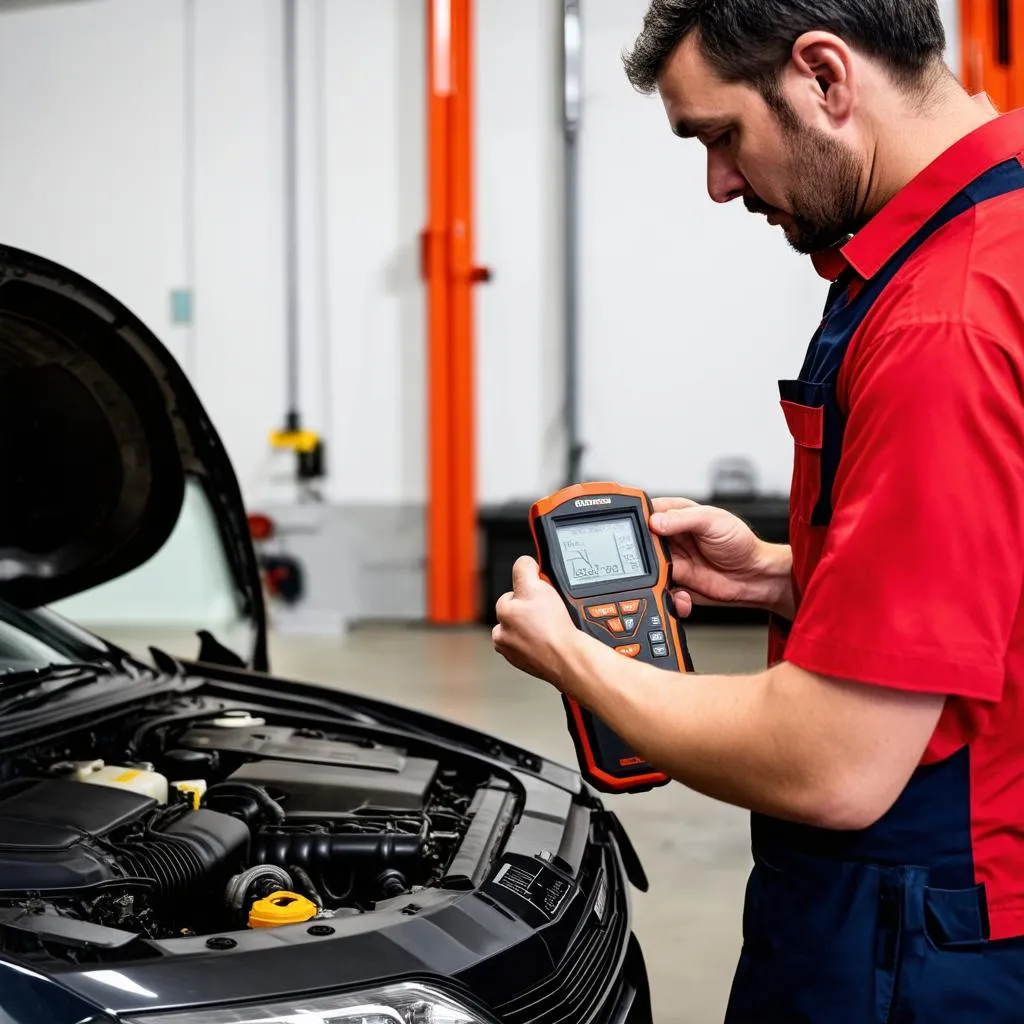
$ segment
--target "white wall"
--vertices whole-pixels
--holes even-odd
[[[791,252],[780,233],[736,203],[720,208],[707,196],[705,154],[698,143],[681,141],[671,135],[659,98],[638,97],[626,81],[619,56],[639,31],[648,0],[584,0],[584,106],[582,144],[582,333],[587,357],[582,382],[586,475],[634,480],[656,491],[706,494],[710,464],[720,455],[743,455],[755,461],[763,489],[787,492],[791,473],[791,444],[778,404],[777,379],[796,375],[824,304],[826,287],[805,258]],[[957,0],[940,0],[950,35],[949,61],[957,68]],[[636,370],[623,374],[626,357]]]
[[[939,0],[940,10],[947,33],[947,42],[946,61],[959,77],[960,71],[961,50],[960,41],[960,0]]]
[[[285,414],[285,296],[280,9],[279,0],[95,0],[6,14],[0,18],[0,238],[66,262],[114,292],[141,315],[185,363],[227,442],[250,502],[290,496],[289,459],[270,455],[266,436]],[[581,279],[582,409],[586,475],[616,476],[659,490],[703,492],[712,460],[727,453],[752,456],[768,489],[787,487],[790,455],[774,382],[796,370],[823,301],[823,285],[775,232],[741,208],[717,208],[706,195],[701,147],[672,138],[656,98],[636,97],[621,70],[620,53],[639,28],[646,0],[584,0],[584,106],[581,145]],[[418,266],[418,234],[425,221],[425,8],[422,0],[300,0],[302,395],[307,425],[326,434],[330,475],[326,495],[336,503],[413,504],[425,498],[424,293]],[[532,497],[560,483],[561,242],[560,3],[556,0],[477,0],[478,261],[494,268],[494,281],[478,289],[478,458],[481,501]],[[192,284],[197,321],[191,328],[170,323],[170,290]],[[955,0],[942,0],[948,17],[955,19]]]
[[[619,54],[635,37],[647,5],[643,0],[587,0],[585,21],[584,120],[581,155],[583,204],[582,330],[587,354],[583,383],[584,436],[591,444],[587,472],[634,480],[655,490],[706,494],[710,461],[722,454],[749,455],[760,469],[762,487],[787,488],[792,450],[778,404],[777,379],[796,374],[821,311],[826,291],[806,260],[791,253],[781,235],[737,204],[720,208],[707,197],[704,148],[672,136],[658,97],[638,97],[625,78]]]
[[[326,176],[323,248],[327,256],[325,283],[330,346],[317,398],[329,413],[330,494],[337,502],[416,503],[425,498],[425,297],[419,275],[419,233],[425,224],[425,7],[416,0],[350,0],[342,5],[328,1],[323,15],[319,65],[323,66],[323,165]],[[318,254],[313,244],[305,247],[309,276],[315,278]],[[310,134],[309,155],[316,153],[316,130]]]
[[[277,0],[185,0],[194,25],[194,262],[196,362],[192,378],[214,422],[227,443],[245,492],[256,495],[266,481],[269,430],[281,426],[285,411],[284,350],[285,325],[284,194],[281,8]],[[159,5],[166,0],[127,0],[134,4]]]
[[[184,329],[169,326],[169,291],[184,283],[184,212],[182,186],[183,114],[183,24],[181,3],[156,0],[120,0],[110,3],[82,3],[17,10],[0,17],[0,241],[55,259],[105,285],[157,329],[178,359],[185,354]]]
[[[475,121],[477,145],[477,261],[492,268],[493,280],[477,289],[478,397],[478,479],[483,499],[532,498],[561,483],[563,467],[561,413],[562,277],[562,158],[560,42],[562,3],[549,0],[477,0],[477,61]]]

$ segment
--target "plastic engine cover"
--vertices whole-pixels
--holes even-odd
[[[290,727],[266,726],[227,729],[204,727],[190,729],[178,742],[187,749],[217,750],[222,756],[236,755],[242,762],[228,779],[262,786],[279,800],[289,818],[328,818],[366,808],[409,812],[423,809],[439,767],[437,761],[408,756],[400,749],[361,746],[357,744],[304,735]]]
[[[13,891],[79,888],[128,876],[152,879],[163,896],[176,895],[214,875],[224,875],[243,866],[248,855],[249,831],[243,822],[211,810],[188,811],[169,821],[155,816],[162,811],[152,798],[125,790],[64,780],[34,781],[5,797],[0,792],[0,890]],[[154,818],[144,836],[138,824],[149,818]]]
[[[153,799],[130,791],[61,780],[47,780],[33,783],[8,797],[0,797],[0,890],[15,890],[85,886],[118,877],[114,857],[95,840],[139,820],[158,805]]]

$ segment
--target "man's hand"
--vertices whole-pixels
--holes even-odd
[[[651,531],[669,539],[673,562],[673,581],[680,589],[674,593],[676,609],[682,617],[688,617],[694,605],[733,605],[757,607],[791,617],[794,613],[791,580],[791,554],[788,546],[768,544],[760,540],[742,520],[725,510],[701,505],[684,498],[664,498],[653,501],[655,513],[651,518]]]
[[[556,685],[560,682],[577,646],[589,639],[575,627],[561,598],[553,587],[541,578],[538,565],[534,559],[524,556],[517,560],[513,569],[513,590],[500,598],[496,606],[497,624],[492,633],[494,647],[511,664],[522,671]]]
[[[838,830],[867,828],[890,808],[918,764],[944,707],[942,694],[903,692],[861,682],[826,678],[784,662],[754,676],[730,677],[675,673],[627,658],[576,628],[559,594],[541,578],[537,562],[523,556],[513,568],[513,590],[497,602],[494,648],[517,669],[546,681],[591,710],[639,756],[683,784],[710,797],[787,820]],[[696,549],[690,560],[714,577],[724,573]],[[725,512],[697,509],[697,519],[710,511],[713,524],[732,520]],[[697,506],[675,506],[678,512]]]

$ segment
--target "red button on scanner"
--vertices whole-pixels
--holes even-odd
[[[626,657],[631,658],[636,658],[639,654],[641,650],[641,644],[630,644],[615,648],[617,652]]]
[[[615,634],[622,634],[625,632],[625,628],[620,618],[613,618],[605,624],[609,631]]]
[[[588,617],[595,620],[611,618],[617,614],[616,606],[613,604],[589,606],[586,610]]]

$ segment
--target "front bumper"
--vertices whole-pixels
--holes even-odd
[[[588,1021],[597,1024],[646,1024],[650,1019],[646,971],[640,948],[631,931],[630,904],[621,854],[607,833],[589,846],[576,881],[583,900],[570,921],[554,922],[539,932],[552,956],[551,970],[541,979],[504,1000],[491,1002],[491,1009],[504,1024],[581,1024]],[[571,928],[568,942],[562,945],[559,926]],[[594,830],[598,835],[602,830],[599,824]],[[492,884],[486,891],[495,891]]]

